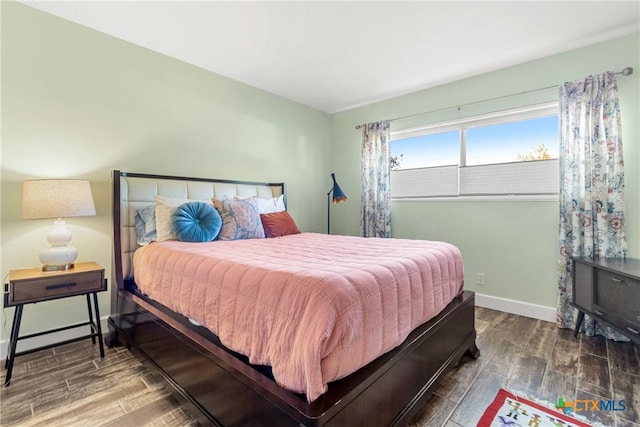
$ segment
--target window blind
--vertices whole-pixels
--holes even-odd
[[[396,170],[391,172],[391,192],[392,198],[417,198],[471,196],[510,195],[549,195],[558,194],[559,182],[559,166],[558,159],[520,162],[460,167],[456,165],[436,167]]]
[[[558,159],[520,162],[460,167],[460,182],[459,195],[463,196],[476,195],[538,195],[557,194],[559,186],[559,166]]]
[[[392,197],[397,198],[436,197],[449,197],[458,195],[458,165],[448,166],[408,169],[392,171],[391,176],[391,191]]]

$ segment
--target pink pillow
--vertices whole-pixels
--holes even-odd
[[[287,211],[281,211],[283,212],[278,212],[266,214],[260,214],[260,217],[266,237],[270,238],[300,233],[300,231],[295,223],[293,219]]]

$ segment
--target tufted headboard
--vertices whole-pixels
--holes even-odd
[[[132,264],[133,254],[138,247],[135,225],[135,216],[138,209],[153,203],[156,195],[174,198],[183,198],[211,202],[211,198],[258,197],[267,199],[283,195],[286,207],[286,196],[284,183],[271,183],[214,179],[180,177],[123,172],[114,169],[113,174],[113,203],[112,207],[114,235],[114,258],[115,276],[118,289],[123,289],[126,282],[132,281],[133,277]]]

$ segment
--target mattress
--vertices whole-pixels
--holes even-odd
[[[271,366],[274,379],[281,386],[296,393],[304,393],[310,403],[325,392],[329,382],[345,377],[402,343],[413,329],[439,314],[463,289],[463,264],[460,252],[454,245],[444,242],[401,239],[387,239],[302,233],[274,238],[190,243],[175,241],[156,242],[138,249],[133,258],[135,280],[139,290],[163,305],[200,323],[217,335],[225,346],[247,356],[251,363]]]

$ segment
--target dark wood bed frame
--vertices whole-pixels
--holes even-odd
[[[407,424],[426,402],[444,375],[457,365],[465,354],[475,358],[480,354],[475,342],[474,313],[474,292],[465,291],[446,307],[438,316],[414,330],[401,345],[345,378],[331,383],[327,392],[309,405],[305,396],[291,392],[277,385],[271,376],[269,367],[250,365],[245,357],[224,347],[216,336],[204,327],[196,326],[187,319],[137,292],[133,281],[125,278],[123,274],[120,177],[273,185],[262,183],[136,174],[113,171],[114,284],[111,295],[111,315],[108,320],[109,332],[105,340],[109,347],[121,343],[132,346],[155,365],[176,390],[199,410],[208,424],[227,426],[398,426]]]

